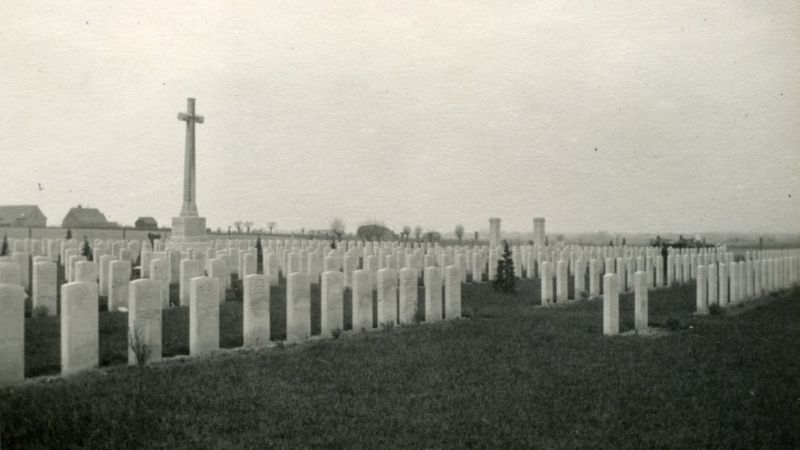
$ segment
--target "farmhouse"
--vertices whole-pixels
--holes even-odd
[[[8,206],[0,206],[0,227],[46,227],[46,218],[37,205],[10,205]]]
[[[135,229],[142,230],[154,230],[158,229],[158,225],[156,220],[152,217],[140,217],[136,220],[135,225]]]
[[[115,224],[108,222],[104,214],[96,208],[86,208],[81,205],[76,206],[70,209],[70,210],[63,220],[62,225],[63,228],[105,228],[115,226]]]

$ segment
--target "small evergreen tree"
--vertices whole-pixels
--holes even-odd
[[[256,251],[257,273],[260,266],[263,268],[263,249],[260,234],[257,238],[255,245]]]
[[[71,229],[68,229],[66,235],[66,240],[71,240],[72,238],[72,234]]]
[[[0,256],[4,256],[8,255],[8,246],[7,235],[4,234],[3,241],[2,239],[2,243],[0,246]]]
[[[330,248],[333,250],[337,249],[336,248],[336,244],[335,239],[332,239],[330,243]]]
[[[515,290],[515,279],[512,253],[507,242],[504,239],[502,258],[497,263],[497,269],[495,277],[492,281],[492,286],[495,291],[505,293],[513,293]]]
[[[83,245],[81,252],[81,255],[85,257],[87,261],[92,261],[93,259],[93,253],[89,243],[88,239],[85,235]]]

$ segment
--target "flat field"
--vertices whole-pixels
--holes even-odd
[[[554,308],[538,308],[538,281],[522,281],[515,296],[495,294],[487,284],[463,285],[464,318],[451,322],[420,325],[368,333],[349,332],[336,339],[257,350],[229,350],[208,358],[178,358],[145,368],[125,367],[125,313],[100,313],[102,369],[67,378],[40,378],[0,391],[0,437],[4,448],[57,447],[172,447],[189,448],[248,447],[405,448],[436,447],[677,448],[800,447],[800,290],[782,291],[743,308],[732,307],[722,315],[695,317],[693,285],[650,292],[650,324],[666,331],[662,336],[602,337],[602,302],[591,300]],[[58,373],[58,320],[29,317],[26,321],[28,376]],[[187,310],[173,307],[164,314],[164,346],[167,356],[187,353]],[[233,293],[221,310],[221,346],[231,348],[241,346],[241,305]],[[271,332],[277,339],[283,331],[282,289],[274,288]],[[623,294],[621,303],[622,331],[633,328],[633,297]]]

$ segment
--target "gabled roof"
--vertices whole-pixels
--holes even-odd
[[[0,222],[13,222],[19,219],[34,217],[36,218],[45,217],[37,205],[9,205],[7,206],[0,206]]]
[[[108,223],[106,217],[96,208],[88,208],[79,206],[71,208],[66,217],[74,219],[83,224],[104,224]]]

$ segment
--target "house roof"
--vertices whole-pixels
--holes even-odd
[[[7,206],[0,206],[0,222],[13,222],[17,220],[32,217],[39,218],[44,216],[37,205],[9,205]]]
[[[71,218],[83,224],[104,224],[108,223],[106,217],[96,208],[87,208],[80,206],[71,208],[66,217],[64,218]]]

